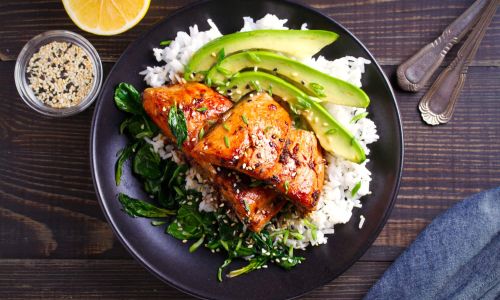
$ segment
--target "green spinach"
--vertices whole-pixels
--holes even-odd
[[[124,194],[120,193],[118,198],[125,212],[129,215],[133,217],[159,218],[161,218],[175,215],[177,211],[169,210],[162,208],[156,206],[144,201],[132,198]]]
[[[123,167],[124,163],[133,155],[137,148],[140,144],[140,142],[136,142],[136,143],[130,145],[124,148],[119,152],[118,153],[118,157],[117,161],[115,165],[115,179],[116,185],[120,185]]]
[[[114,100],[117,107],[121,110],[129,113],[136,114],[141,114],[143,111],[141,103],[140,96],[139,92],[130,84],[121,82],[115,90],[114,96]]]
[[[133,160],[133,171],[138,175],[146,179],[155,179],[160,177],[162,173],[160,167],[161,160],[159,155],[155,152],[150,144],[144,143],[142,147],[138,150]]]
[[[228,257],[217,271],[217,278],[221,281],[224,270],[237,258],[244,258],[249,261],[246,266],[228,272],[227,277],[235,277],[267,266],[267,263],[272,262],[285,269],[289,269],[302,262],[304,258],[293,254],[293,249],[285,244],[289,235],[297,239],[304,238],[300,233],[287,230],[271,234],[265,230],[255,233],[245,229],[243,224],[228,217],[228,212],[221,207],[215,212],[203,212],[198,209],[203,196],[197,191],[186,189],[186,173],[188,166],[183,164],[179,165],[170,159],[162,160],[150,144],[144,141],[145,137],[150,138],[158,134],[159,130],[143,110],[137,90],[129,84],[121,83],[115,91],[115,102],[118,108],[130,114],[128,118],[120,125],[120,133],[126,133],[132,142],[119,152],[115,168],[115,181],[119,186],[124,162],[132,159],[132,170],[142,182],[146,192],[154,198],[157,205],[130,197],[124,194],[119,194],[118,198],[125,212],[131,216],[159,219],[151,222],[153,226],[167,225],[165,229],[166,233],[180,240],[193,240],[188,251],[193,252],[203,246],[213,251],[225,251]],[[183,111],[175,105],[169,111],[168,124],[180,147],[187,138],[187,125]],[[307,109],[304,99],[298,99],[298,109]],[[251,186],[261,186],[266,182],[254,181]],[[217,55],[219,60],[224,57],[223,48]],[[281,234],[281,238],[276,237]]]

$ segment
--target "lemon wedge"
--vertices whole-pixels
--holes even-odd
[[[66,11],[74,23],[82,30],[98,35],[115,35],[126,31],[135,26],[145,15],[150,5],[150,0],[64,0],[62,1]]]

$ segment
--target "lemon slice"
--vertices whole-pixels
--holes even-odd
[[[126,31],[134,26],[145,16],[150,4],[150,0],[63,0],[63,4],[67,13],[75,24],[82,30],[98,35],[115,35]]]

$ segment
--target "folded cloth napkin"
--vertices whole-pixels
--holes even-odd
[[[371,289],[364,299],[500,299],[500,188],[495,188],[472,196],[457,204],[438,217],[420,233],[413,243],[386,271],[382,277]]]

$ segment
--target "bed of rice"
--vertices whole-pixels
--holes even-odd
[[[326,154],[327,165],[323,190],[316,210],[309,215],[306,220],[294,214],[287,214],[269,224],[267,228],[271,231],[279,231],[285,229],[297,231],[304,237],[299,240],[288,236],[287,243],[295,248],[303,249],[309,245],[319,245],[327,242],[327,234],[334,234],[334,225],[347,223],[351,219],[353,208],[362,206],[360,198],[370,193],[371,172],[366,167],[367,160],[361,164],[354,163]],[[140,73],[149,86],[157,87],[165,84],[181,82],[184,66],[195,52],[206,43],[222,35],[214,23],[208,19],[209,30],[200,32],[197,25],[190,26],[189,32],[178,32],[176,37],[168,47],[153,49],[154,56],[161,66],[152,66]],[[364,66],[371,62],[366,59],[347,56],[330,61],[321,56],[306,59],[302,62],[318,70],[361,87],[361,77],[364,72]],[[375,142],[378,138],[376,127],[373,121],[368,118],[364,118],[354,123],[349,122],[354,116],[365,111],[365,109],[347,107],[331,104],[325,104],[326,108],[334,117],[354,134],[369,155],[368,144]],[[199,209],[203,211],[213,211],[219,200],[216,191],[192,168],[187,171],[186,188],[200,191],[204,197]],[[247,31],[263,29],[289,29],[285,26],[287,19],[280,19],[274,15],[269,14],[261,19],[255,21],[249,17],[243,17],[244,24],[241,31]],[[170,158],[177,162],[182,162],[182,155],[174,150],[173,146],[166,143],[165,138],[160,135],[149,141],[164,160]],[[359,191],[352,196],[352,190],[360,181],[361,185]],[[358,225],[362,228],[365,218],[361,215]],[[307,30],[307,24],[303,24],[301,29]],[[277,238],[282,238],[278,233]]]

